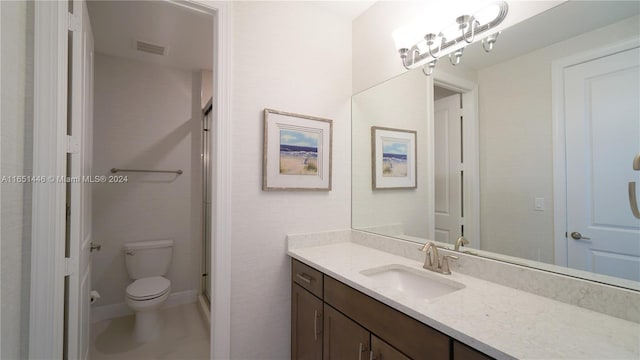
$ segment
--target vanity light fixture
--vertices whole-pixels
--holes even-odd
[[[409,70],[422,66],[422,70],[425,75],[429,76],[433,73],[437,60],[448,54],[450,63],[455,66],[459,64],[465,47],[477,40],[481,40],[484,51],[488,53],[493,50],[497,38],[501,31],[491,33],[506,17],[508,12],[508,5],[506,1],[497,1],[471,15],[461,15],[456,18],[455,23],[446,27],[438,33],[428,33],[418,42],[413,42],[411,31],[407,28],[398,28],[393,35],[403,66]]]

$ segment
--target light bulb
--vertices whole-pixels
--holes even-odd
[[[481,26],[488,24],[495,20],[499,16],[500,12],[500,8],[498,4],[493,3],[473,14],[474,18],[479,22]]]
[[[395,30],[392,34],[397,51],[404,48],[405,49],[409,49],[413,46],[411,32],[409,28],[405,27],[402,27]]]
[[[458,23],[454,23],[441,30],[439,36],[443,38],[448,42],[456,39],[461,35]]]

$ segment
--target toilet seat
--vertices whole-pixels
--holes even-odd
[[[126,288],[127,298],[139,301],[155,299],[167,293],[170,289],[171,282],[167,279],[161,276],[154,276],[156,277],[142,278],[136,280]]]

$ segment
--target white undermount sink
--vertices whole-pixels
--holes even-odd
[[[396,264],[392,264],[360,271],[362,274],[370,278],[381,286],[404,293],[411,296],[428,300],[436,298],[456,291],[465,287],[465,285],[443,277],[447,275],[432,274],[427,270],[415,269],[407,266]]]

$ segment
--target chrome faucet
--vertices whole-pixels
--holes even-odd
[[[433,242],[427,242],[420,250],[426,253],[425,263],[422,268],[433,271],[447,275],[451,274],[450,268],[448,263],[449,259],[456,260],[459,258],[452,255],[445,255],[440,257],[438,252],[437,247]]]
[[[460,236],[456,241],[454,246],[454,250],[457,251],[459,251],[461,244],[462,246],[470,244],[469,243],[469,239],[468,241],[464,236]]]

